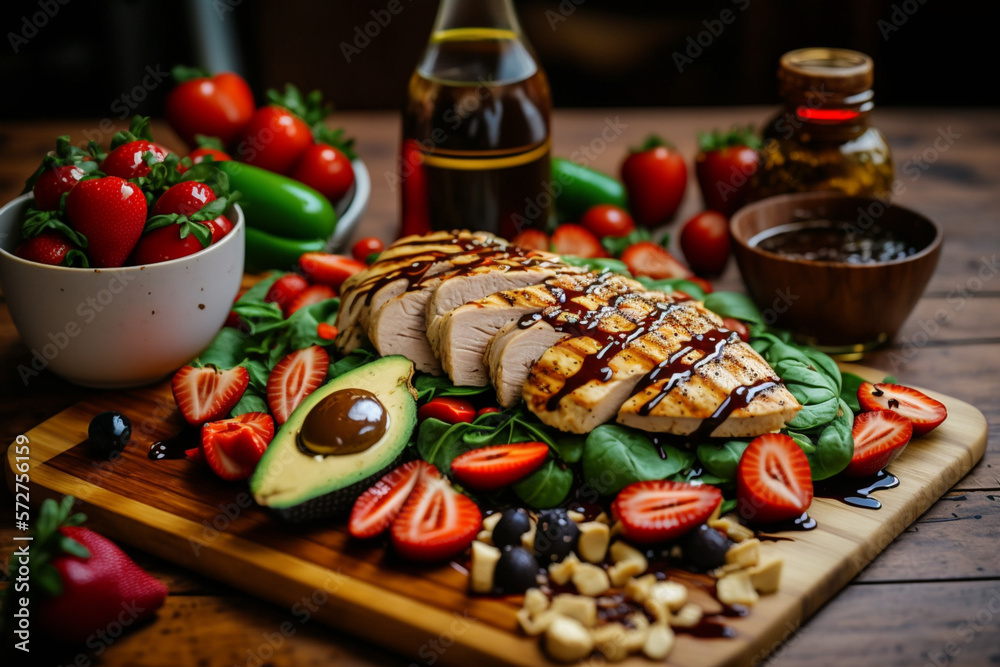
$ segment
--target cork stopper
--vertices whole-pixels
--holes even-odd
[[[851,50],[835,48],[811,47],[788,52],[781,57],[778,74],[780,95],[788,101],[798,103],[824,96],[831,102],[842,104],[856,104],[870,101],[873,97],[872,89],[873,79],[873,60],[865,54]]]

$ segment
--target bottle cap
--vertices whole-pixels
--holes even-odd
[[[801,103],[807,100],[826,97],[828,103],[841,104],[858,104],[872,101],[873,60],[865,54],[852,50],[836,48],[810,47],[791,51],[781,57],[778,73],[779,91],[782,97],[792,102]]]

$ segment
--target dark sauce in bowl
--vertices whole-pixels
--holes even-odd
[[[917,253],[919,249],[893,231],[874,224],[863,229],[855,222],[823,220],[811,220],[781,225],[761,232],[749,240],[748,245],[792,259],[857,264],[870,264],[900,260]]]

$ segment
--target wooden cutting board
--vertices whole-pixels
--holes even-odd
[[[282,525],[252,504],[245,484],[224,482],[184,460],[150,461],[146,455],[152,442],[177,434],[183,423],[173,404],[168,382],[131,393],[101,393],[60,413],[27,433],[30,444],[32,503],[36,508],[42,497],[73,493],[109,536],[289,608],[298,623],[307,615],[417,659],[421,664],[472,665],[549,665],[536,639],[521,636],[515,619],[516,601],[467,596],[465,575],[455,566],[419,567],[399,560],[379,546],[351,541],[342,525],[306,528]],[[680,635],[668,661],[674,665],[720,665],[755,664],[769,654],[881,552],[899,534],[971,469],[984,453],[987,430],[985,417],[970,404],[927,391],[946,404],[950,416],[935,432],[911,443],[890,469],[902,480],[898,488],[876,492],[884,507],[878,511],[817,497],[808,513],[819,523],[815,531],[783,533],[792,540],[763,543],[763,554],[782,556],[785,562],[780,592],[763,598],[748,617],[725,619],[737,635],[728,639],[709,639]],[[133,421],[133,439],[121,457],[111,462],[94,460],[80,444],[86,439],[89,421],[97,412],[113,409],[125,413]],[[844,368],[878,381],[882,373],[862,367]],[[11,489],[15,447],[8,450],[7,478]],[[650,664],[643,658],[635,657],[625,664]]]

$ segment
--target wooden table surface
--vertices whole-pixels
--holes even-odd
[[[897,376],[904,383],[933,388],[975,405],[986,414],[991,429],[986,456],[974,470],[872,562],[862,574],[801,628],[788,628],[788,639],[767,656],[770,665],[979,665],[1000,663],[1000,436],[1000,258],[1000,116],[993,111],[945,109],[916,111],[879,109],[873,121],[887,135],[904,189],[896,201],[926,214],[945,229],[942,259],[924,296],[894,342],[861,362]],[[129,548],[130,555],[169,586],[171,595],[155,620],[111,643],[82,650],[58,648],[32,654],[31,664],[91,664],[131,666],[297,665],[431,665],[448,638],[429,638],[427,655],[402,657],[314,623],[303,623],[293,610],[264,603],[147,554]],[[558,111],[554,120],[554,154],[587,159],[591,166],[614,174],[625,151],[652,131],[672,139],[685,155],[694,156],[696,130],[765,121],[771,110],[761,108],[632,110]],[[16,368],[32,359],[14,328],[5,303],[0,301],[0,446],[93,391],[75,387],[47,373],[23,383]],[[399,121],[394,113],[341,113],[336,121],[357,137],[357,148],[372,174],[373,195],[367,214],[355,236],[395,237],[399,196],[390,183],[397,156]],[[102,121],[91,119],[0,125],[0,202],[13,198],[58,134],[71,134],[74,141],[101,135]],[[5,491],[0,506],[0,556],[4,561],[13,549],[13,497]],[[679,217],[682,221],[700,209],[700,197],[692,181]],[[716,288],[743,289],[733,262]],[[179,146],[176,137],[160,123],[155,136],[169,146]]]

